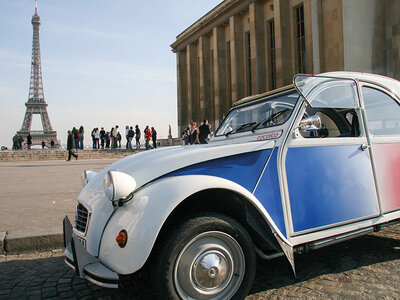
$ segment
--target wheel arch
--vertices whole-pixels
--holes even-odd
[[[272,226],[267,222],[262,214],[252,202],[242,194],[232,190],[223,188],[212,188],[199,191],[189,196],[179,203],[164,222],[160,230],[156,240],[153,249],[163,242],[163,237],[171,228],[183,220],[205,212],[213,213],[217,213],[229,216],[239,222],[248,232],[256,247],[265,253],[273,253],[280,252],[281,248],[275,236]]]
[[[282,252],[281,242],[286,240],[264,208],[254,195],[241,186],[231,181],[218,177],[203,175],[186,175],[182,176],[173,176],[156,181],[137,191],[132,200],[117,209],[108,222],[103,234],[98,258],[106,265],[120,274],[130,274],[135,272],[151,261],[156,248],[162,246],[163,237],[170,227],[195,213],[208,211],[224,214],[238,221],[248,232],[256,247],[265,253],[273,255]],[[114,240],[122,228],[128,232],[128,242],[124,248],[120,248]]]

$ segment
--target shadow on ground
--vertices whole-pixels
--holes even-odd
[[[400,253],[399,226],[395,226],[390,229],[385,229],[384,234],[379,233],[352,240],[295,257],[297,274],[295,279],[288,263],[284,257],[269,261],[258,260],[257,272],[253,287],[250,292],[249,299],[264,299],[269,298],[269,291],[276,291],[275,296],[284,294],[284,290],[289,290],[300,283],[312,290],[313,281],[318,281],[320,277],[329,276],[335,282],[339,282],[353,284],[357,277],[355,274],[361,269],[366,268],[367,275],[372,272],[368,268],[392,261],[396,261],[396,268],[393,272],[399,275]],[[125,280],[122,288],[117,290],[102,288],[90,283],[75,276],[74,272],[65,265],[63,256],[38,259],[12,260],[0,263],[0,298],[11,299],[17,299],[27,297],[46,299],[72,298],[83,299],[155,299],[151,295],[152,285],[139,274],[129,280]],[[396,287],[398,282],[392,282]],[[369,287],[372,291],[375,287]],[[323,285],[323,280],[319,283]]]

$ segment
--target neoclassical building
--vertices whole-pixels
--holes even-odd
[[[295,73],[319,73],[340,70],[377,73],[400,79],[400,0],[225,0],[176,37],[176,41],[170,46],[177,57],[178,105],[178,129],[180,133],[193,120],[200,122],[206,117],[215,129],[234,102],[249,95],[261,93],[290,84]]]

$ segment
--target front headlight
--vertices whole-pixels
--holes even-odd
[[[110,201],[126,200],[129,195],[136,189],[136,182],[134,178],[127,174],[119,171],[108,171],[105,176],[103,184],[104,190],[106,195]]]

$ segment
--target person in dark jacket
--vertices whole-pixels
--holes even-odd
[[[208,123],[208,120],[204,119],[203,122],[203,123],[199,128],[199,140],[201,144],[207,144],[207,139],[211,134],[210,127]]]
[[[30,134],[30,132],[27,137],[27,147],[29,151],[31,148],[32,142],[32,138]]]
[[[157,141],[156,143],[157,137],[157,131],[153,128],[155,127],[151,127],[152,139],[153,144],[153,148],[157,148]]]
[[[74,146],[74,139],[72,134],[70,130],[68,130],[67,143],[68,157],[67,161],[69,161],[71,160],[71,156],[74,156],[76,160],[78,159],[78,155],[73,152]]]
[[[140,147],[140,141],[141,133],[139,128],[137,124],[135,127],[136,144],[136,149],[139,149]]]

